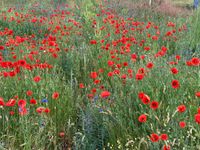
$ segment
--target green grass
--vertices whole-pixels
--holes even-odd
[[[175,4],[180,5],[182,5],[193,4],[193,0],[172,0]]]

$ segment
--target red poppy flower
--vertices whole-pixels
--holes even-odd
[[[126,79],[127,78],[126,74],[122,74],[121,77],[121,79]]]
[[[195,95],[200,98],[200,91],[198,92],[196,92]]]
[[[60,132],[59,135],[60,137],[64,137],[65,135],[65,133],[64,132]]]
[[[150,97],[148,95],[144,94],[141,100],[142,100],[143,104],[147,105],[148,104],[150,103]]]
[[[159,107],[159,103],[156,101],[152,101],[150,105],[150,108],[154,110],[155,110]]]
[[[141,101],[142,99],[143,98],[145,94],[143,92],[139,92],[141,93],[138,93],[138,97]]]
[[[90,44],[95,45],[93,44],[97,44],[97,41],[96,40],[92,40],[91,39]]]
[[[84,84],[82,83],[80,83],[79,86],[79,88],[84,88]]]
[[[188,66],[192,66],[192,62],[190,61],[186,61],[186,65]]]
[[[141,54],[140,59],[144,60],[142,59],[145,59],[145,55],[142,55]]]
[[[96,93],[97,89],[95,88],[94,87],[91,91],[92,93]]]
[[[173,33],[171,31],[167,31],[165,35],[167,36],[171,36]]]
[[[143,68],[139,68],[137,72],[139,74],[145,74],[145,69]]]
[[[90,99],[93,99],[94,98],[94,94],[89,94],[86,96]]]
[[[31,19],[32,24],[33,23],[37,22],[37,18],[35,17]]]
[[[163,148],[163,150],[170,150],[170,146],[168,145],[164,145]]]
[[[153,68],[154,64],[152,62],[148,62],[150,63],[147,63],[146,67],[150,69]]]
[[[131,74],[133,73],[133,70],[129,68],[127,71],[130,75]]]
[[[144,47],[145,52],[146,51],[149,51],[151,49],[149,48],[151,47],[148,46]]]
[[[199,58],[194,57],[194,58],[191,59],[191,62],[193,66],[198,66],[200,63],[200,62]]]
[[[39,82],[41,79],[41,77],[39,76],[35,76],[34,79],[35,82]]]
[[[200,106],[197,111],[198,114],[200,114]]]
[[[37,101],[35,99],[31,99],[30,102],[30,104],[34,104],[33,105],[37,104]]]
[[[108,98],[106,97],[110,96],[110,92],[106,91],[102,91],[104,92],[101,92],[101,97],[104,98]]]
[[[98,84],[102,81],[100,80],[94,80],[93,84],[94,82],[94,84]]]
[[[45,108],[44,111],[44,112],[48,114],[49,112],[50,114],[50,109],[49,108]]]
[[[108,72],[107,76],[110,77],[111,77],[115,74],[112,72]]]
[[[180,87],[179,81],[177,80],[173,80],[171,84],[174,89],[176,89]]]
[[[171,72],[174,74],[177,74],[178,73],[178,69],[176,68],[171,68]]]
[[[144,76],[144,74],[137,73],[135,78],[137,79],[135,80],[142,80]]]
[[[152,35],[152,40],[158,40],[158,37],[154,35],[153,37]]]
[[[153,142],[158,142],[160,138],[157,134],[154,133],[150,135],[150,140]]]
[[[4,50],[4,46],[1,46],[0,44],[0,50]]]
[[[56,46],[56,42],[54,41],[49,41],[48,44],[50,46]]]
[[[137,55],[134,53],[135,54],[131,54],[131,59],[136,60],[137,59]]]
[[[14,71],[10,71],[9,74],[10,77],[14,77],[17,73]]]
[[[25,66],[26,62],[25,60],[18,60],[18,64],[21,66]]]
[[[168,140],[168,135],[166,134],[161,134],[160,138],[162,139],[160,140],[166,141],[164,140]]]
[[[186,106],[185,105],[181,105],[177,107],[177,111],[181,113],[185,112],[186,110]]]
[[[116,69],[112,72],[115,74],[120,74],[120,70]]]
[[[54,99],[58,99],[59,97],[59,93],[58,92],[54,92],[52,95],[53,100]]]
[[[116,64],[117,68],[121,69],[119,68],[121,68],[121,64]]]
[[[59,57],[58,56],[58,54],[56,53],[52,53],[52,57],[55,58]]]
[[[15,112],[14,111],[10,111],[9,113],[11,116],[15,114]]]
[[[5,105],[4,101],[2,97],[0,97],[0,106],[4,106]]]
[[[142,123],[146,122],[147,118],[148,117],[144,114],[143,114],[138,117],[138,121]]]
[[[91,72],[90,75],[91,78],[93,79],[97,78],[98,75],[97,72]]]
[[[30,90],[29,90],[26,92],[27,96],[32,96],[33,92]]]
[[[16,104],[16,100],[14,99],[10,99],[7,103],[6,101],[6,106],[11,107],[15,105]]]
[[[163,46],[161,48],[162,51],[166,52],[168,50],[167,47]]]
[[[43,107],[38,107],[36,110],[37,113],[42,114],[40,113],[44,112],[45,108]]]
[[[108,64],[107,62],[108,66],[112,66],[116,63],[112,62],[114,61],[108,60]]]
[[[182,122],[179,122],[179,126],[182,128],[185,128],[186,124],[184,121],[180,121]]]
[[[22,99],[18,101],[18,106],[22,108],[26,106],[26,101]]]
[[[125,67],[129,66],[128,65],[128,62],[124,62],[123,65]]]
[[[200,124],[200,114],[196,114],[195,117],[195,122],[198,124]]]
[[[180,55],[176,55],[175,59],[176,57],[176,60],[180,60],[181,59]]]

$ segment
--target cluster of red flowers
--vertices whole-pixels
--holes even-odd
[[[153,132],[150,136],[150,140],[153,142],[158,142],[159,140],[163,140],[164,141],[168,140],[168,135],[166,134],[162,134],[159,136],[158,134],[154,133]]]
[[[196,57],[193,57],[193,58],[185,63],[189,66],[199,66],[200,64],[200,59]]]
[[[152,101],[150,101],[150,97],[144,93],[142,92],[141,91],[138,95],[138,97],[142,102],[142,103],[146,105],[149,104],[150,104],[150,108],[154,110],[158,109],[159,105],[159,102],[155,101],[150,102]]]
[[[11,107],[11,108],[15,107],[16,103],[18,104],[19,112],[20,115],[26,115],[28,113],[27,108],[27,100],[23,99],[19,99],[18,96],[14,96],[14,97],[10,99],[6,102],[4,100],[1,96],[0,99],[0,106],[5,107]],[[29,89],[26,93],[27,96],[31,98],[30,99],[29,103],[30,105],[34,105],[38,104],[37,100],[33,98],[33,92],[30,90]],[[49,113],[50,111],[51,110],[47,107],[39,106],[40,107],[36,108],[36,112],[39,113],[46,112],[44,113]],[[54,92],[52,95],[52,99],[57,99],[59,98],[59,94],[58,92]],[[11,110],[10,113],[10,115],[14,115],[15,113],[15,111]],[[46,99],[45,102],[48,102]],[[42,103],[41,101],[40,105]]]
[[[110,86],[110,80],[114,80],[114,82],[122,81],[122,84],[125,85],[128,83],[136,81],[138,87],[144,81],[147,76],[152,73],[154,68],[160,67],[161,69],[166,67],[160,66],[156,66],[155,61],[167,55],[170,50],[167,46],[163,45],[159,45],[160,47],[157,51],[151,46],[155,44],[149,44],[149,41],[153,43],[158,41],[160,39],[168,41],[177,41],[178,33],[188,30],[185,25],[177,29],[177,26],[172,22],[168,22],[166,26],[170,29],[162,36],[161,31],[153,22],[149,22],[146,24],[143,22],[139,22],[129,17],[126,21],[124,18],[117,17],[111,13],[103,12],[102,16],[106,16],[103,19],[104,26],[100,27],[100,31],[107,31],[107,27],[111,28],[108,34],[106,34],[102,40],[94,39],[89,42],[92,48],[100,47],[103,50],[101,54],[98,55],[98,59],[105,63],[105,68],[99,68],[98,67],[99,71],[90,72],[89,77],[93,83],[89,84],[80,83],[78,88],[85,89],[90,88],[90,93],[88,94],[88,98],[93,100],[97,94],[98,89],[100,89],[100,97],[103,98],[112,97],[112,93],[105,89],[102,81],[108,81]],[[178,65],[181,60],[181,56],[176,54],[175,60],[167,63],[170,67],[169,73],[171,73],[173,78],[169,84],[171,88],[178,90],[182,85],[179,75],[181,70],[179,72]],[[143,92],[139,92],[138,97],[141,101],[141,102],[145,107],[145,109],[147,105],[150,109],[154,111],[161,107],[161,102],[156,100],[152,100],[148,94]],[[157,142],[160,140],[168,140],[168,135],[166,134],[157,135],[156,133],[151,134],[150,139],[153,142]],[[143,124],[148,121],[149,116],[152,115],[142,112],[138,117],[138,121]],[[199,59],[193,56],[192,60],[186,61],[186,66],[199,66]],[[186,105],[179,105],[176,110],[180,113],[184,113],[186,110]],[[179,125],[182,129],[186,127],[186,122],[180,120]],[[195,115],[195,121],[199,124],[199,117],[200,117],[199,113]],[[142,62],[141,65],[146,64],[145,66],[137,68],[136,66],[137,62]],[[162,150],[170,150],[170,145],[164,145]],[[150,29],[155,30],[155,34],[150,34],[149,31]],[[137,39],[136,36],[129,36],[130,34],[141,36],[141,37]],[[111,35],[116,35],[116,39],[112,37],[112,41],[110,41]],[[134,48],[137,48],[137,53],[132,53]],[[130,26],[131,26],[129,31],[125,26]],[[196,96],[200,97],[198,92]],[[95,25],[92,27],[95,28]]]
[[[158,134],[154,133],[153,132],[150,136],[150,140],[153,142],[158,142],[159,140],[166,141],[168,140],[168,135],[166,134],[162,134],[159,136]],[[163,150],[170,150],[171,149],[169,145],[164,145],[163,148]]]

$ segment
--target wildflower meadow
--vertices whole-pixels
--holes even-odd
[[[198,7],[193,8],[193,1],[185,0],[95,0],[1,0],[0,5],[0,128],[0,150],[200,150],[200,11]]]

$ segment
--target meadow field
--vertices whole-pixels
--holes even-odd
[[[151,6],[147,0],[49,0],[42,1],[36,0],[1,0],[0,5],[0,125],[1,129],[0,136],[0,150],[200,150],[200,9],[193,9],[192,0],[152,0]]]

